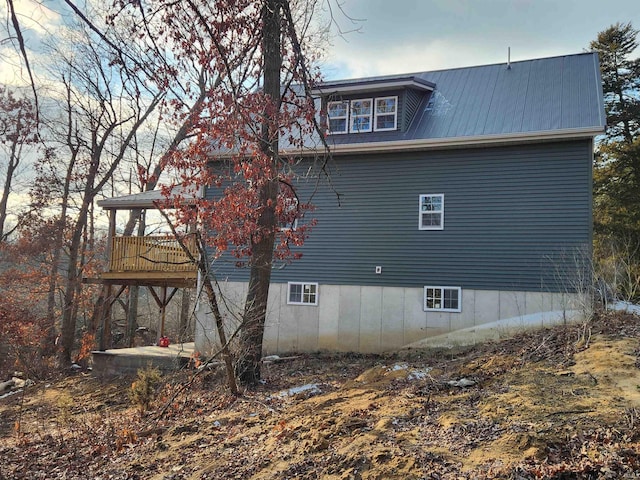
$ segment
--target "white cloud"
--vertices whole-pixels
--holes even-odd
[[[506,62],[507,48],[511,47],[511,61],[578,53],[585,50],[598,33],[616,22],[632,22],[635,28],[640,28],[640,11],[637,7],[637,0],[610,0],[606,7],[596,0],[448,0],[393,0],[351,0],[344,2],[345,13],[363,20],[360,31],[334,38],[333,44],[329,49],[324,74],[327,79],[345,78],[411,72]]]
[[[410,73],[485,64],[506,63],[508,58],[507,46],[486,46],[463,42],[456,43],[450,40],[438,39],[423,43],[406,43],[402,45],[386,47],[382,56],[379,50],[367,49],[360,45],[348,45],[341,50],[334,51],[337,62],[328,62],[324,72],[327,79],[348,78],[354,78],[389,74]],[[523,56],[522,52],[512,48],[511,61],[550,56],[577,52],[564,52],[559,49],[543,48],[536,50],[530,50],[526,53],[531,56]]]
[[[45,34],[51,31],[51,29],[60,23],[61,19],[60,14],[45,6],[44,2],[29,0],[14,1],[14,8],[24,34],[26,32],[32,31],[38,34]],[[7,6],[5,1],[0,4],[0,13],[6,17],[7,13]]]
[[[32,70],[35,70],[39,63],[38,52],[42,52],[42,40],[50,35],[54,35],[61,30],[62,16],[51,8],[57,5],[57,0],[52,0],[46,3],[34,0],[19,0],[13,2]],[[11,23],[7,20],[0,31],[0,40],[3,40],[0,49],[0,82],[15,86],[25,86],[30,83],[24,62],[20,52],[17,39]],[[8,8],[6,2],[0,2],[0,15],[8,19]]]

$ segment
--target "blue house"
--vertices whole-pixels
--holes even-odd
[[[323,83],[315,92],[327,113],[326,128],[333,159],[329,162],[330,180],[300,180],[297,187],[303,196],[313,190],[317,225],[301,250],[303,258],[273,269],[264,345],[266,353],[325,350],[378,352],[397,348],[423,338],[506,319],[524,319],[550,312],[576,312],[579,308],[582,257],[590,255],[592,239],[592,172],[594,137],[604,132],[605,119],[598,55],[585,53],[517,62]],[[233,311],[233,298],[240,304],[246,290],[247,273],[230,262],[213,265]],[[199,302],[195,347],[205,353],[215,341],[214,324],[205,302]]]

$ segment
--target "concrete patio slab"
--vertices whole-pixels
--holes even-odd
[[[104,350],[106,351],[92,351],[93,373],[97,376],[107,376],[136,373],[138,369],[149,366],[156,367],[163,371],[171,371],[182,367],[187,364],[194,353],[195,349],[194,342],[181,344],[172,344],[167,347],[151,346]]]

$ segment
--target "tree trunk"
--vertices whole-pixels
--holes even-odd
[[[264,93],[274,105],[275,109],[266,109],[261,134],[261,148],[263,153],[269,157],[272,168],[271,177],[260,190],[260,206],[262,210],[258,222],[260,233],[257,241],[252,241],[252,253],[248,292],[245,302],[242,331],[240,337],[240,349],[236,372],[241,382],[246,385],[255,385],[260,379],[260,364],[270,282],[277,222],[274,208],[277,201],[279,183],[277,178],[278,148],[277,118],[271,118],[269,111],[276,117],[280,104],[280,72],[282,63],[281,44],[281,20],[282,0],[266,0],[263,9],[263,35],[262,44],[264,59]]]
[[[260,242],[252,244],[252,264],[250,272],[249,287],[246,299],[243,320],[243,326],[240,338],[240,349],[237,370],[238,377],[244,385],[255,385],[260,379],[261,374],[260,367],[269,288],[271,275],[274,240],[275,233],[263,235]],[[261,217],[267,217],[264,212]],[[271,209],[271,216],[273,216],[273,209]],[[270,190],[278,191],[274,188]]]
[[[69,363],[71,359],[71,352],[73,348],[76,324],[76,319],[74,315],[75,310],[74,305],[76,297],[77,285],[79,281],[78,268],[77,264],[79,257],[81,230],[78,233],[78,225],[76,225],[71,244],[68,262],[68,270],[65,285],[64,302],[63,306],[61,332],[61,340],[60,361],[64,364]],[[81,222],[79,217],[78,222]]]
[[[179,341],[184,342],[188,341],[192,338],[190,334],[191,330],[190,325],[191,289],[185,287],[182,291],[181,307],[179,325]]]
[[[71,168],[68,169],[63,190],[62,204],[56,227],[55,238],[55,242],[49,273],[47,304],[47,314],[50,336],[55,336],[56,324],[56,294],[58,283],[58,277],[62,252],[66,222],[71,176]],[[75,159],[75,155],[72,155],[73,159]]]
[[[17,143],[13,142],[11,146],[11,151],[6,170],[6,175],[4,189],[0,201],[0,240],[5,241],[8,234],[5,233],[5,225],[7,214],[7,209],[8,197],[10,193],[14,174],[18,166],[19,159],[16,153]]]
[[[76,322],[76,314],[77,310],[75,304],[81,285],[80,271],[78,263],[81,256],[83,234],[87,225],[89,208],[95,194],[94,189],[94,183],[100,159],[94,157],[92,161],[87,175],[82,204],[74,226],[69,251],[68,267],[64,294],[61,331],[61,348],[59,354],[60,361],[64,364],[70,362],[75,338]]]

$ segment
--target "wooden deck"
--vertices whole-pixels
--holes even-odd
[[[197,275],[197,267],[190,259],[174,236],[146,236],[144,237],[113,237],[111,240],[108,270],[102,273],[96,281],[100,283],[119,285],[158,286],[191,287],[195,286]],[[186,236],[183,241],[194,257],[198,257],[195,236]],[[91,278],[89,282],[94,283]]]
[[[187,272],[197,271],[196,267],[179,243],[173,236],[145,236],[143,237],[115,237],[111,239],[111,252],[109,266],[109,272]],[[193,256],[197,258],[196,238],[192,235],[184,238],[183,242]]]

